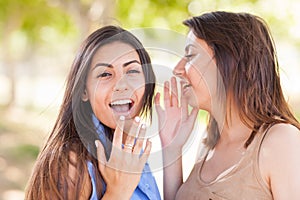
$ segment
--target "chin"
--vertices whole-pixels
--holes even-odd
[[[187,101],[188,105],[194,108],[199,108],[199,102],[194,98],[189,98]]]

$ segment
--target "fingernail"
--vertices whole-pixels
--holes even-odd
[[[98,141],[96,139],[95,144],[96,148],[98,148]]]
[[[124,121],[125,119],[125,117],[124,116],[120,116],[120,120]]]
[[[152,145],[152,141],[148,138],[146,142],[149,144],[147,145]]]
[[[136,116],[135,119],[135,120],[137,123],[140,122],[140,117]]]
[[[144,124],[142,124],[141,127],[142,129],[146,129],[146,125]]]

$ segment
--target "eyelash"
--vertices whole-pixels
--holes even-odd
[[[130,70],[126,73],[128,74],[129,72],[129,74],[134,73],[140,73],[140,71],[138,70]]]
[[[111,74],[106,72],[100,74],[96,77],[98,78],[100,77],[103,78],[104,77],[111,76]]]
[[[195,54],[188,54],[184,56],[187,60],[188,61],[190,61],[191,60],[194,55],[195,57]]]
[[[100,74],[96,77],[98,78],[101,77],[102,78],[107,77],[113,75],[111,73],[105,72]],[[137,74],[141,73],[139,70],[131,70],[127,71],[127,75],[128,74],[138,73]]]

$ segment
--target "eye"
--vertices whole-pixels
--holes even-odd
[[[99,78],[100,77],[101,78],[108,77],[112,75],[111,73],[105,72],[100,74],[96,77]]]
[[[142,73],[138,70],[134,69],[130,70],[129,71],[128,69],[127,74],[131,74],[138,73],[136,74]]]
[[[194,54],[187,54],[184,56],[188,62],[192,60],[192,58],[196,55]]]

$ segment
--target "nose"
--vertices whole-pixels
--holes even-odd
[[[116,91],[120,92],[128,90],[128,84],[125,76],[123,76],[119,78],[121,79],[119,80],[118,80],[114,88],[114,91]]]
[[[186,61],[183,59],[181,59],[177,64],[173,70],[173,74],[178,77],[184,77],[186,73],[185,69],[185,65]]]

